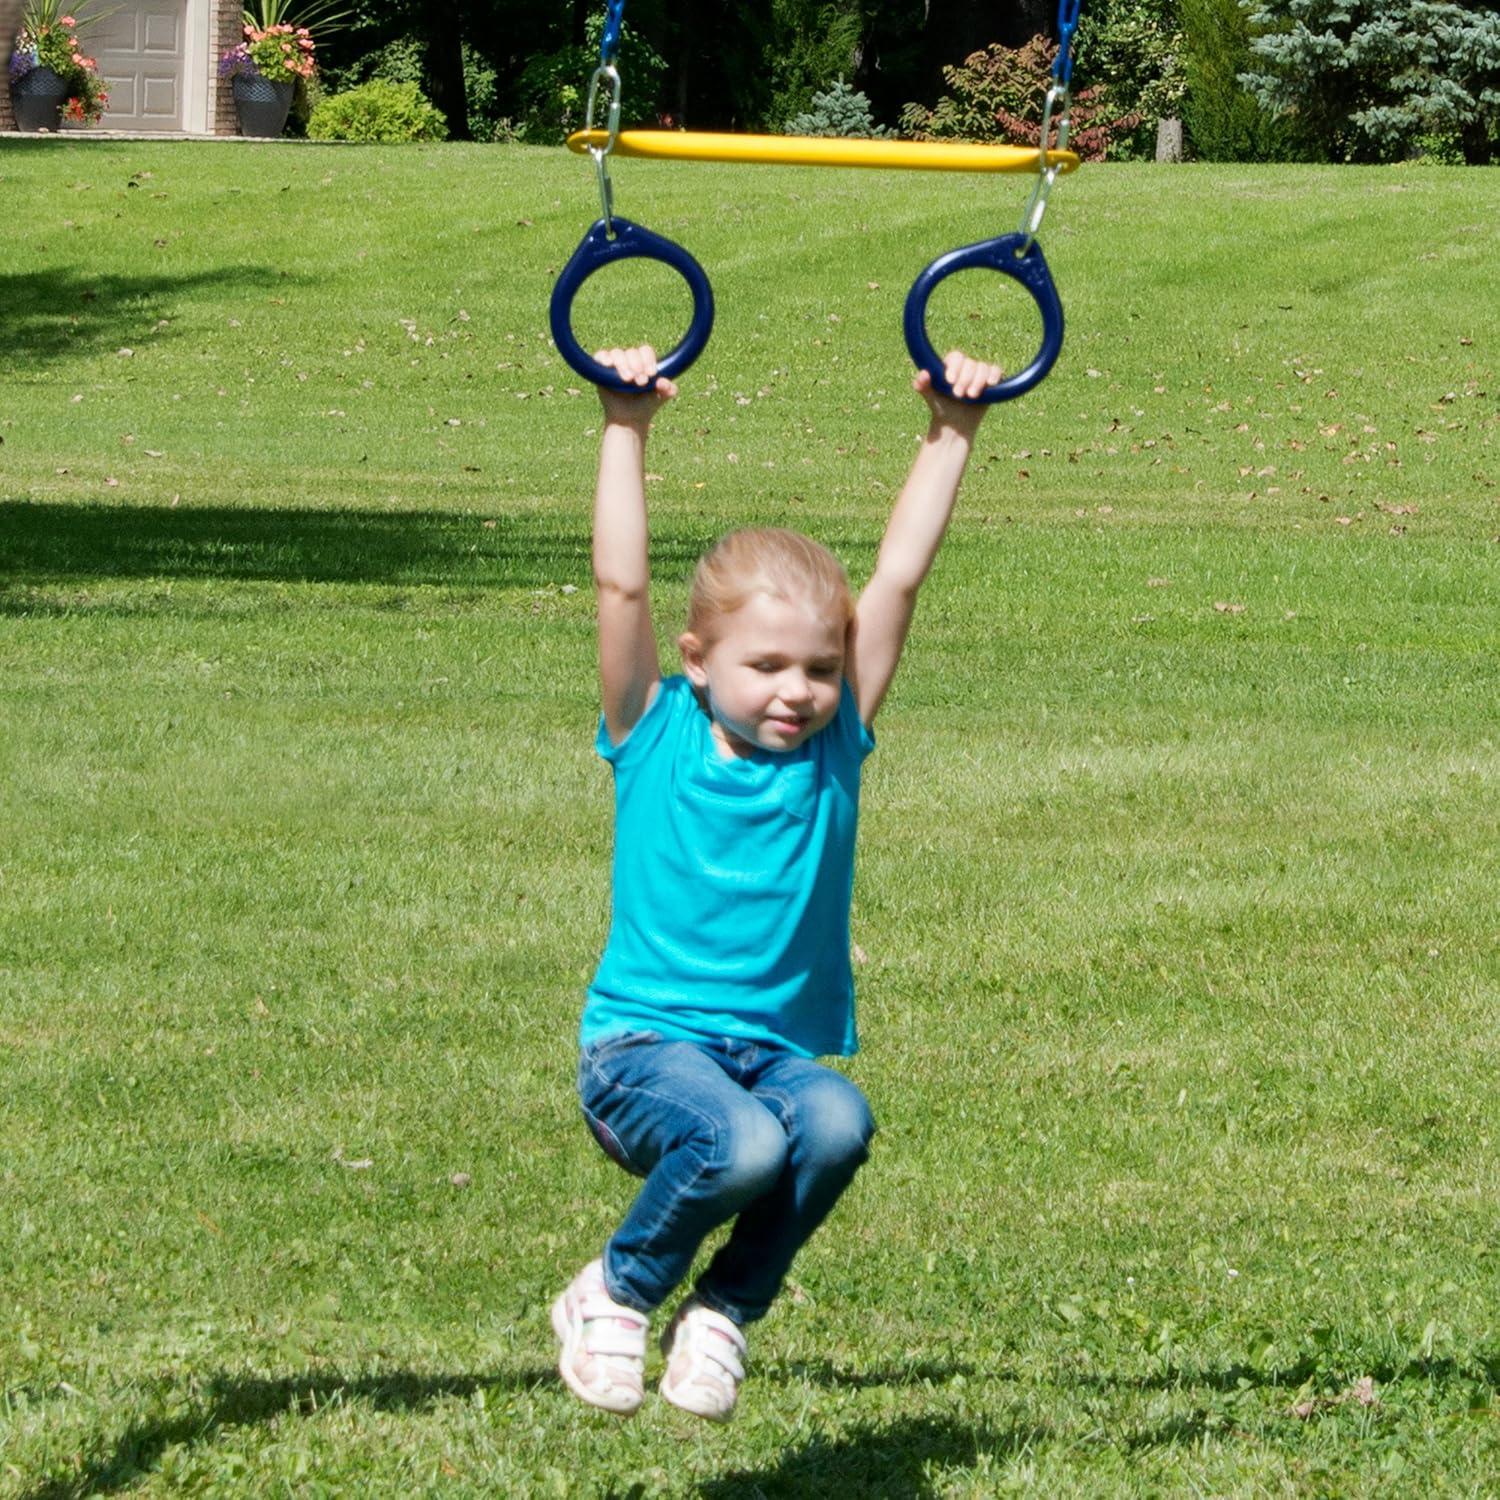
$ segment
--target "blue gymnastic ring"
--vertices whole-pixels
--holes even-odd
[[[993,269],[1016,279],[1030,292],[1043,318],[1043,340],[1037,356],[1027,368],[986,388],[974,401],[987,404],[1012,399],[1030,390],[1043,379],[1055,363],[1063,343],[1064,321],[1061,301],[1040,248],[1034,239],[1026,249],[1027,236],[1017,233],[986,240],[948,252],[932,262],[919,274],[906,299],[903,324],[906,343],[914,363],[930,373],[935,388],[947,397],[953,394],[944,374],[944,365],[929,341],[925,323],[928,300],[939,281],[959,271],[976,268]]]
[[[675,269],[687,282],[693,298],[693,315],[688,331],[676,347],[658,362],[658,377],[674,378],[691,366],[706,345],[712,330],[715,304],[707,276],[694,257],[677,244],[616,215],[612,221],[614,233],[612,238],[603,218],[592,224],[557,280],[550,301],[551,336],[564,359],[583,378],[596,385],[627,392],[641,392],[644,388],[588,355],[574,336],[571,324],[572,303],[584,281],[607,264],[627,258],[643,257],[660,261]]]

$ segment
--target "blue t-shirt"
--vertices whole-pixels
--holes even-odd
[[[601,721],[596,748],[614,770],[616,798],[612,920],[605,951],[589,991],[580,1032],[584,1046],[627,1031],[652,1031],[680,1041],[730,1037],[779,1045],[802,1055],[851,1054],[857,1047],[849,950],[849,919],[861,765],[875,743],[845,682],[835,720],[794,750],[725,758],[712,737],[710,721],[684,676],[663,679],[653,703],[620,746],[613,746]]]

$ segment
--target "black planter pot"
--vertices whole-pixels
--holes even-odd
[[[232,83],[242,137],[274,138],[281,136],[292,104],[295,87],[294,83],[276,83],[260,77],[236,75]]]
[[[22,131],[57,131],[60,127],[62,110],[70,91],[68,81],[47,66],[37,66],[11,82],[11,100],[17,128]]]

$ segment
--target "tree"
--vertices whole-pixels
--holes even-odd
[[[394,43],[409,43],[418,64],[418,77],[394,76],[390,81],[419,83],[425,96],[444,114],[452,140],[470,139],[464,72],[463,48],[477,14],[488,9],[469,0],[360,0],[353,8],[353,23],[333,35],[328,46],[320,48],[320,65],[330,81],[364,81],[376,54]]]
[[[1248,162],[1296,159],[1301,155],[1290,120],[1273,117],[1239,80],[1252,66],[1248,17],[1238,0],[1180,0],[1185,90],[1181,116],[1195,159],[1216,162]]]
[[[571,0],[568,5],[519,4],[517,0],[354,0],[352,25],[332,35],[328,47],[320,47],[320,65],[331,84],[358,82],[377,73],[394,81],[415,81],[448,119],[451,136],[465,139],[473,125],[492,132],[496,115],[519,116],[517,85],[529,64],[571,45],[582,52],[585,23],[604,14],[603,0]],[[575,87],[586,88],[592,60],[573,81]],[[649,10],[656,0],[635,0],[629,11]],[[484,97],[476,100],[476,79]],[[472,122],[476,101],[482,108]]]
[[[462,50],[464,36],[460,10],[447,0],[419,0],[417,15],[418,28],[427,41],[426,63],[432,102],[446,117],[450,138],[456,140],[470,139]]]
[[[1075,44],[1075,87],[1102,86],[1115,115],[1138,114],[1142,123],[1111,146],[1111,155],[1149,156],[1154,153],[1158,120],[1179,115],[1185,91],[1184,46],[1178,0],[1094,0],[1082,8]]]
[[[1455,143],[1469,164],[1493,161],[1500,143],[1500,14],[1485,0],[1245,0],[1255,35],[1250,47],[1260,67],[1243,75],[1241,80],[1269,111],[1295,117],[1300,133],[1318,142],[1333,159],[1374,161],[1398,159],[1431,144]]]
[[[996,5],[985,0],[926,0],[922,29],[926,78],[921,92],[935,91],[941,82],[943,68],[995,43],[1010,49],[1023,46],[1037,33],[1056,39],[1057,0],[1018,0],[1008,5]]]
[[[773,0],[771,11],[771,34],[763,55],[772,97],[771,111],[778,126],[810,109],[814,97],[844,78],[853,76],[860,60],[865,20],[859,0]]]

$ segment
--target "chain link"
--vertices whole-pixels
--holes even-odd
[[[615,146],[619,133],[621,113],[621,82],[619,73],[613,64],[602,64],[593,74],[588,95],[585,128],[590,131],[596,130],[595,117],[600,83],[608,84],[609,96],[605,144],[601,146],[590,145],[587,150],[594,162],[600,192],[602,215],[608,236],[613,239],[613,189],[608,167],[608,158]]]
[[[601,83],[608,85],[608,106],[605,144],[601,147],[590,145],[587,150],[594,162],[600,195],[602,217],[608,238],[614,239],[613,212],[613,187],[608,168],[608,157],[615,147],[620,128],[622,84],[615,60],[618,50],[626,0],[607,0],[606,13],[600,48],[600,63],[591,78],[587,103],[585,129],[596,130],[596,107]]]
[[[1059,0],[1058,22],[1059,47],[1052,69],[1053,81],[1045,97],[1038,147],[1038,174],[1021,220],[1019,232],[1025,239],[1017,254],[1020,259],[1030,252],[1041,225],[1052,189],[1063,165],[1051,160],[1051,154],[1066,151],[1071,125],[1071,104],[1070,89],[1073,39],[1078,23],[1081,0]],[[1055,123],[1056,143],[1050,141]]]
[[[1066,151],[1071,123],[1071,103],[1067,86],[1055,83],[1049,89],[1045,99],[1039,146],[1039,171],[1018,230],[1026,239],[1017,255],[1023,256],[1029,252],[1041,225],[1052,189],[1062,169],[1062,161],[1051,161],[1051,154]],[[1056,144],[1048,147],[1054,121],[1056,125]]]

